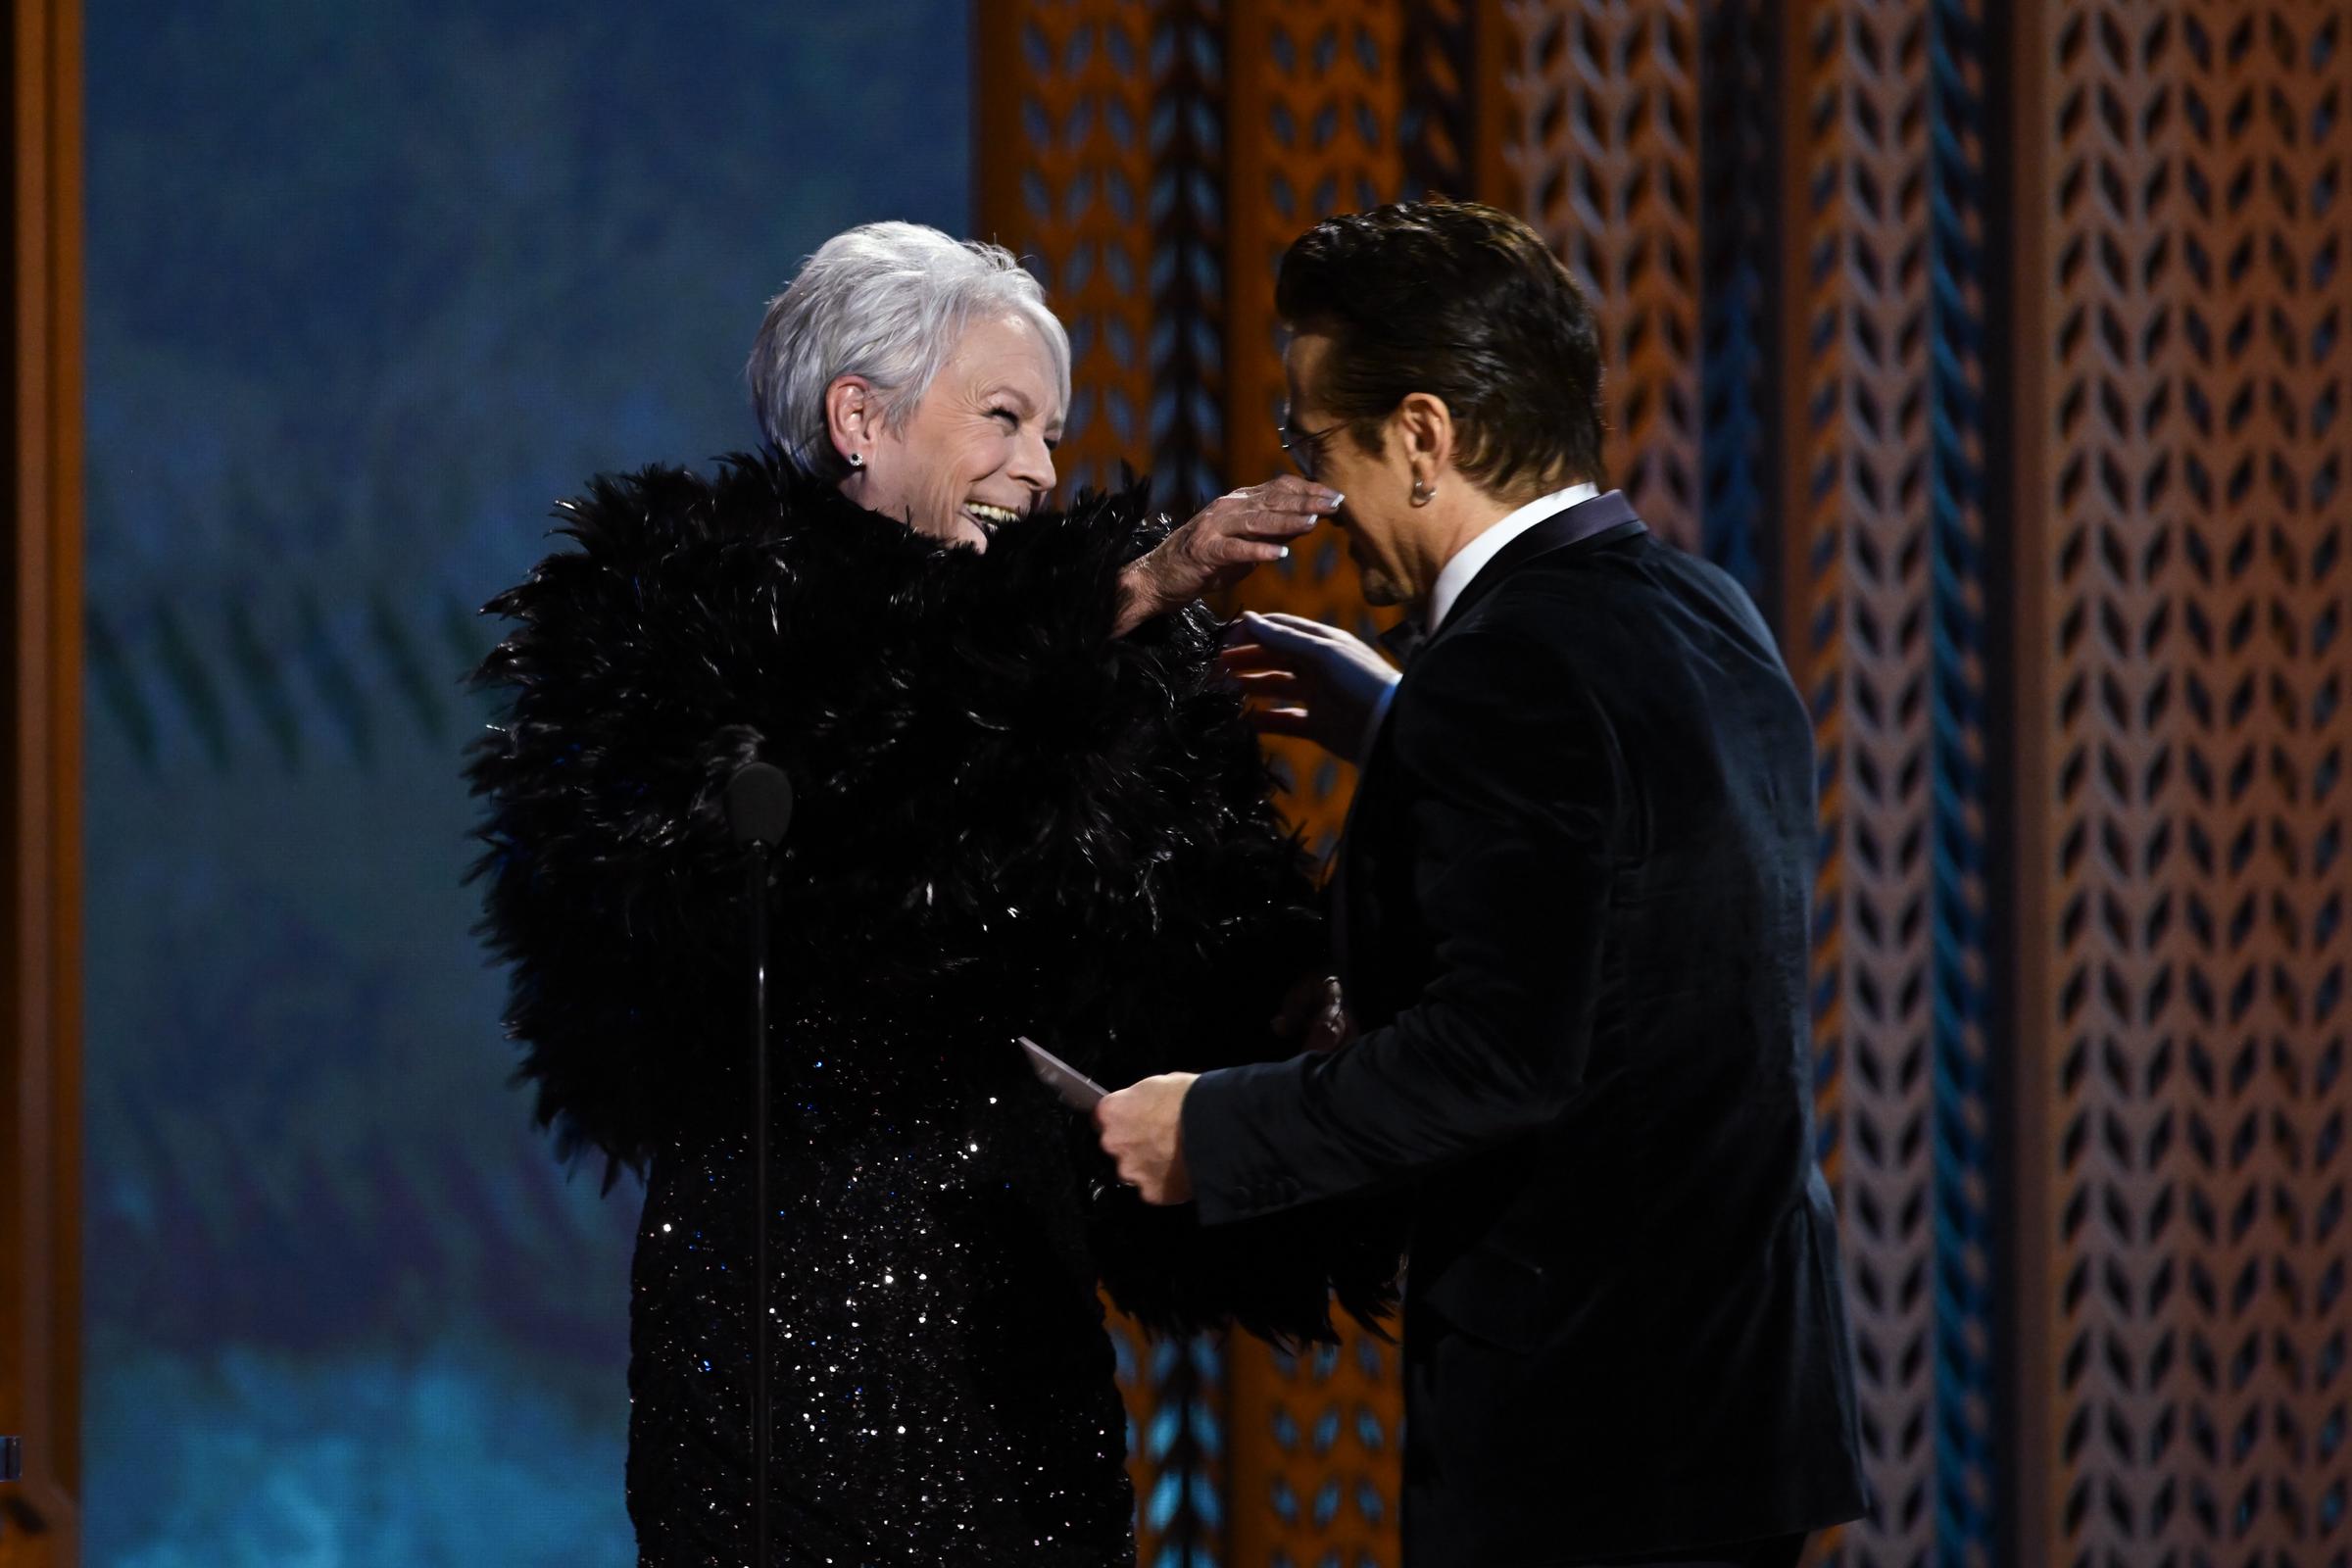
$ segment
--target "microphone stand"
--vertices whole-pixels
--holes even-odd
[[[770,1141],[772,1114],[767,1022],[769,936],[767,886],[771,850],[784,839],[794,801],[788,777],[769,763],[753,762],[738,770],[726,788],[726,808],[735,841],[746,849],[746,904],[750,953],[751,1008],[750,1041],[753,1062],[754,1106],[752,1147],[755,1222],[753,1237],[752,1418],[754,1568],[768,1568],[770,1558],[769,1483],[773,1434],[768,1345],[772,1287],[769,1258],[769,1231],[773,1212],[770,1192]]]

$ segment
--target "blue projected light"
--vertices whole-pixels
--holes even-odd
[[[279,0],[86,4],[87,717],[85,1562],[95,1568],[633,1563],[623,1500],[627,1268],[638,1192],[565,1177],[508,1079],[515,1056],[498,1029],[505,984],[476,948],[461,752],[486,716],[460,679],[494,637],[473,610],[550,549],[548,508],[599,469],[686,461],[756,443],[740,370],[766,298],[828,234],[881,217],[968,227],[968,9],[960,0],[879,0],[847,9],[414,0],[329,8]]]

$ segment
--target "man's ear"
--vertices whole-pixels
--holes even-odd
[[[1407,395],[1393,416],[1403,443],[1405,457],[1416,477],[1432,480],[1451,464],[1455,432],[1447,404],[1434,394],[1418,392]]]

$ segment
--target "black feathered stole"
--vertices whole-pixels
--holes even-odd
[[[1006,526],[984,553],[947,546],[791,476],[772,457],[735,457],[710,478],[670,467],[601,479],[559,513],[573,543],[485,608],[514,624],[475,676],[506,699],[504,721],[473,748],[467,775],[484,800],[485,937],[512,968],[508,1029],[563,1154],[601,1151],[607,1179],[730,1097],[741,1019],[739,864],[722,817],[725,780],[754,758],[783,766],[796,787],[796,816],[774,882],[776,1014],[890,1019],[875,1038],[959,1036],[988,1051],[1026,1031],[1109,1083],[1284,1054],[1265,1025],[1290,981],[1324,964],[1320,921],[1301,851],[1267,804],[1268,776],[1234,694],[1211,681],[1216,625],[1198,605],[1114,640],[1117,575],[1165,532],[1135,488]],[[1122,1194],[1094,1205],[1090,1229],[1104,1283],[1123,1307],[1158,1329],[1236,1323],[1272,1338],[1329,1336],[1329,1286],[1361,1318],[1386,1308],[1396,1256],[1392,1232],[1367,1210],[1312,1211],[1203,1231],[1188,1209],[1151,1211]],[[1092,1143],[1073,1117],[1073,1182]]]

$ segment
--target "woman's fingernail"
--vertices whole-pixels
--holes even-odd
[[[1282,559],[1288,559],[1292,553],[1288,546],[1279,547],[1279,557]]]
[[[1326,491],[1325,493],[1331,503],[1336,506],[1344,502],[1345,498],[1344,494],[1336,491]]]

